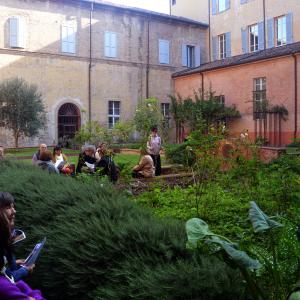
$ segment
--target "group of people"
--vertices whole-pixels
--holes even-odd
[[[12,195],[7,192],[0,192],[0,271],[0,300],[7,300],[13,299],[18,300],[44,300],[44,299],[40,291],[31,289],[23,280],[28,274],[32,272],[35,266],[33,265],[27,266],[23,259],[16,260],[13,252],[13,248],[17,238],[16,230],[14,228],[15,217],[16,213],[14,199]]]
[[[60,173],[70,175],[75,175],[75,170],[77,174],[78,173],[97,173],[100,175],[107,175],[112,182],[117,181],[118,177],[118,170],[107,147],[105,143],[100,143],[97,148],[93,145],[84,145],[80,154],[79,153],[78,162],[76,169],[74,164],[70,164],[66,155],[62,152],[62,148],[58,145],[54,147],[53,152],[49,151],[46,144],[40,144],[38,151],[33,155],[32,162],[33,164],[38,166],[44,170],[46,170],[50,173]]]
[[[47,149],[47,145],[45,144],[40,144],[38,151],[33,155],[32,162],[33,164],[38,166],[42,168],[44,170],[48,170],[50,174],[51,173],[57,173],[70,174],[74,173],[75,169],[75,166],[69,163],[66,155],[62,153],[62,148],[58,145],[53,148],[53,152]]]
[[[46,144],[40,144],[38,151],[33,156],[32,163],[51,173],[59,173],[73,175],[76,173],[83,173],[98,174],[101,176],[106,176],[113,182],[117,182],[119,175],[119,170],[114,161],[111,152],[107,147],[106,143],[99,143],[97,148],[93,145],[84,145],[78,159],[78,163],[76,169],[74,164],[70,164],[66,155],[62,152],[62,148],[58,145],[54,147],[53,152],[49,151]],[[132,169],[132,176],[136,178],[141,177],[149,178],[161,175],[161,160],[160,156],[161,146],[161,138],[159,137],[157,128],[153,127],[149,138],[146,145],[140,150],[141,157],[139,163]]]

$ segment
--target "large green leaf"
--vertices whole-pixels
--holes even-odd
[[[295,291],[297,292],[293,292],[289,297],[288,300],[300,300],[300,291]]]
[[[276,228],[283,227],[283,225],[273,220],[264,213],[257,205],[254,201],[251,201],[250,204],[251,206],[249,212],[249,217],[252,223],[255,232],[260,232]]]
[[[210,231],[207,223],[201,219],[197,218],[192,218],[186,222],[186,229],[188,240],[188,246],[195,247],[197,246],[197,242],[206,238],[207,237],[215,235]]]
[[[259,261],[251,258],[246,252],[236,249],[236,245],[223,240],[217,237],[211,237],[210,242],[218,244],[227,254],[235,263],[242,267],[253,270],[261,268],[261,265]]]

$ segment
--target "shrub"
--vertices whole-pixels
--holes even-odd
[[[79,300],[98,299],[245,299],[241,295],[244,286],[239,276],[223,263],[203,256],[197,257],[185,249],[185,235],[183,223],[169,220],[157,220],[150,212],[128,200],[124,194],[113,190],[109,184],[104,186],[92,181],[87,184],[62,176],[49,174],[34,167],[12,162],[1,162],[0,189],[11,192],[15,196],[18,213],[18,226],[25,229],[28,237],[27,248],[33,246],[33,241],[40,240],[44,235],[48,238],[32,279],[32,285],[41,287],[48,299],[75,299]]]

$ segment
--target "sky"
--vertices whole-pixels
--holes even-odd
[[[136,7],[146,9],[164,13],[168,14],[169,12],[169,0],[106,0],[113,3]]]

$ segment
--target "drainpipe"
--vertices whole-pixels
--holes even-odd
[[[171,17],[172,13],[172,8],[171,10],[172,5],[171,3],[172,1],[173,0],[169,0],[169,14]]]
[[[211,62],[211,25],[210,10],[210,0],[208,0],[208,17],[209,17],[208,21],[209,29],[208,28],[209,32],[209,62]]]
[[[265,0],[263,0],[263,14],[264,30],[264,50],[266,50],[266,9]]]
[[[297,57],[294,53],[293,55],[294,61],[294,83],[295,89],[294,93],[295,97],[294,109],[295,113],[295,120],[294,128],[295,126],[294,133],[294,138],[298,137],[297,136],[298,126],[297,121],[298,123],[298,74],[297,61]]]
[[[201,96],[203,100],[204,98],[204,75],[201,71],[200,73],[201,77]]]
[[[146,98],[149,98],[149,78],[150,60],[150,19],[148,19],[147,22],[147,57],[146,74]]]
[[[91,84],[92,66],[92,21],[94,5],[94,2],[91,2],[90,10],[90,14],[89,31],[89,60],[88,79],[88,119],[90,123],[91,121],[91,106],[92,102],[91,95]]]

